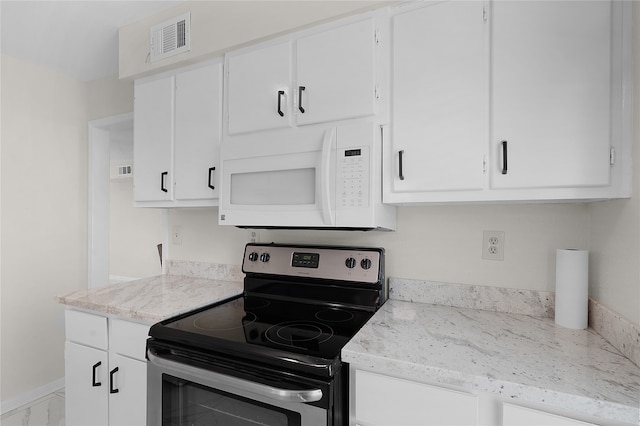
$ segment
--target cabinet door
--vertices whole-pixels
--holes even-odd
[[[66,426],[108,426],[108,388],[109,384],[108,377],[108,359],[107,352],[71,342],[65,342],[65,386]]]
[[[124,426],[146,426],[146,389],[147,385],[146,378],[146,363],[115,354],[109,354],[109,361],[110,374],[109,391],[109,422],[111,425]]]
[[[161,79],[135,83],[134,116],[134,197],[135,201],[158,201],[171,200],[173,195],[172,173],[173,113],[174,77],[166,77]]]
[[[233,134],[286,127],[291,126],[291,105],[293,99],[290,92],[292,65],[292,50],[291,41],[236,54],[232,54],[227,57],[228,133]]]
[[[391,165],[385,178],[391,180],[391,194],[385,194],[385,201],[408,201],[394,198],[394,193],[415,193],[411,201],[429,201],[429,191],[466,190],[482,189],[484,184],[483,164],[487,140],[487,67],[485,41],[486,24],[483,18],[483,3],[450,1],[407,11],[392,18],[392,149],[387,151],[387,163]]]
[[[202,200],[218,198],[218,186],[216,182],[219,146],[221,135],[222,63],[210,65],[176,74],[175,113],[175,135],[174,154],[175,200]]]
[[[492,158],[492,186],[496,188],[540,188],[609,185],[610,116],[611,2],[600,1],[540,1],[494,1],[492,16]]]
[[[301,38],[297,42],[297,83],[296,92],[297,102],[296,115],[298,124],[307,124],[372,115],[375,108],[375,27],[373,17],[366,20],[346,25]]]
[[[372,373],[357,369],[355,381],[355,409],[356,421],[367,425],[394,426],[435,425],[439,426],[450,425],[460,425],[469,426],[478,424],[478,398],[472,395]]]

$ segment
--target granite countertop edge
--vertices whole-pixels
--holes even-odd
[[[234,297],[242,293],[243,289],[243,281],[213,279],[174,275],[160,275],[132,281],[119,283],[89,289],[79,290],[57,297],[58,302],[67,306],[143,323],[150,325],[169,318]]]
[[[574,330],[558,329],[551,319],[535,318],[525,315],[501,313],[405,301],[389,300],[342,350],[342,361],[374,372],[429,384],[448,386],[468,391],[492,394],[506,402],[535,404],[609,420],[638,424],[640,417],[640,401],[633,402],[633,397],[640,398],[640,370],[592,330]],[[610,377],[611,381],[620,380],[619,387],[601,390],[601,384],[610,378],[594,377],[593,383],[578,383],[574,386],[554,380],[566,374],[576,376],[592,369],[605,368],[620,368],[620,377]],[[500,325],[491,330],[490,322],[513,324],[516,331],[513,336],[503,335]],[[566,351],[567,347],[578,346],[584,342],[584,347],[564,358],[556,351]],[[519,339],[530,354],[509,352],[517,349]],[[414,325],[426,320],[429,327],[420,328]],[[550,342],[541,342],[536,352],[536,337]],[[566,337],[568,341],[565,348],[562,340]],[[509,357],[518,358],[513,361],[507,361]],[[509,343],[496,343],[500,339]]]

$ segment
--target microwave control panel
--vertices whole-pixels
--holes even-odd
[[[368,146],[356,147],[338,149],[337,156],[337,187],[336,195],[337,203],[339,208],[369,207],[370,162],[370,154]]]

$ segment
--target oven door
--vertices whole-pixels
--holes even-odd
[[[237,371],[230,373],[229,365],[216,365],[212,363],[203,368],[204,358],[192,363],[180,356],[161,354],[150,347],[147,352],[148,359],[147,426],[165,426],[174,425],[205,426],[218,425],[233,426],[258,425],[281,426],[316,426],[329,424],[327,405],[330,401],[330,385],[320,386],[313,380],[287,378],[277,379],[273,372],[251,371],[244,367],[237,367]]]

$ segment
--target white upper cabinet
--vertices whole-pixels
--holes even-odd
[[[176,74],[174,167],[175,179],[175,200],[205,200],[218,198],[217,171],[219,147],[221,136],[222,106],[222,64],[218,63],[214,65],[190,70]]]
[[[173,75],[165,78],[135,83],[134,118],[134,199],[140,202],[171,201],[173,195],[172,174],[172,162],[174,89],[175,85]]]
[[[376,99],[376,33],[375,18],[369,13],[354,22],[335,24],[291,35],[282,39],[228,53],[226,57],[227,133],[231,135],[368,116],[375,113]]]
[[[298,103],[296,108],[297,124],[310,124],[373,115],[375,106],[375,21],[371,18],[301,38],[296,42],[297,62],[297,85],[295,89]]]
[[[630,11],[628,2],[594,1],[496,1],[490,2],[456,1],[420,3],[394,8],[391,20],[391,142],[384,147],[383,201],[397,204],[503,201],[590,200],[630,196],[631,112],[627,98],[631,90]]]
[[[135,81],[134,124],[134,199],[137,206],[160,207],[192,207],[218,205],[218,176],[219,146],[222,134],[222,61],[217,61],[141,80]]]
[[[492,103],[492,126],[491,149],[496,159],[491,166],[492,187],[497,188],[540,188],[608,185],[610,181],[611,112],[611,1],[525,1],[521,2],[497,1],[492,4]]]
[[[409,197],[433,191],[478,190],[484,187],[483,166],[486,154],[485,138],[487,115],[487,83],[486,43],[488,32],[482,2],[444,2],[396,14],[392,19],[392,112],[391,142],[386,151],[387,174],[391,188],[385,195],[385,202],[401,202]]]
[[[238,54],[230,54],[227,58],[228,118],[228,133],[233,134],[286,127],[291,126],[292,106],[291,82],[292,78],[292,46],[290,41]]]

